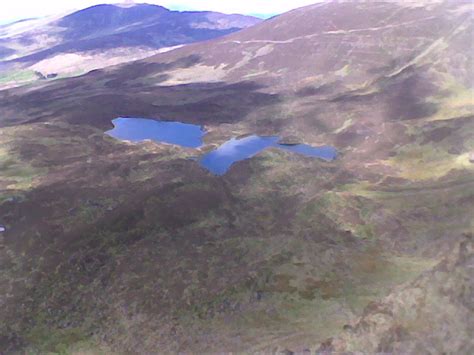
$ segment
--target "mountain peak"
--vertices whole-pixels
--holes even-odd
[[[36,21],[27,21],[21,25],[2,27],[0,33],[2,40],[0,48],[0,65],[23,70],[28,68],[41,73],[56,73],[88,71],[112,64],[117,64],[125,61],[141,59],[160,52],[164,48],[174,48],[181,45],[219,37],[253,25],[261,21],[253,17],[241,15],[229,15],[212,12],[189,12],[171,11],[162,6],[129,0],[110,4],[98,4],[61,17],[57,17]],[[15,43],[20,36],[24,47],[19,51]],[[35,80],[34,76],[29,80]]]

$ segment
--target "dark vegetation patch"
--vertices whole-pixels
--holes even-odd
[[[5,115],[0,125],[7,125],[19,120],[18,113],[22,112],[22,117],[35,117],[29,121],[41,122],[60,119],[75,124],[87,124],[105,129],[112,128],[111,120],[118,117],[130,117],[159,118],[201,124],[236,123],[244,120],[251,112],[278,104],[281,100],[280,95],[263,93],[261,85],[248,81],[232,84],[219,83],[205,84],[194,84],[169,87],[157,87],[138,93],[130,93],[125,85],[112,92],[108,90],[87,90],[87,76],[82,77],[55,83],[43,90],[37,90],[24,94],[21,101],[16,100],[16,95],[4,95],[3,100],[4,104],[0,110]],[[83,94],[74,96],[68,89],[68,83],[72,83]],[[108,80],[106,74],[94,73],[90,75],[96,80]],[[138,69],[143,75],[150,70],[150,66],[139,64]],[[14,107],[16,113],[14,117],[9,114]],[[190,64],[182,63],[177,65],[186,65]]]
[[[448,137],[454,132],[456,131],[456,129],[451,127],[438,127],[440,128],[435,128],[435,129],[425,133],[425,137],[422,143],[423,144],[427,144],[431,142],[437,143],[443,140]]]
[[[429,116],[435,114],[438,110],[436,103],[430,103],[426,102],[426,98],[435,93],[435,86],[426,79],[418,74],[414,74],[403,78],[398,79],[384,88],[387,102],[386,106],[388,110],[387,113],[388,119],[393,120],[410,120]]]
[[[350,131],[346,131],[336,136],[335,141],[336,146],[346,147],[351,146],[355,146],[363,141],[366,138],[362,135],[355,132]]]
[[[434,85],[423,71],[416,71],[411,66],[394,77],[380,79],[376,84],[377,91],[368,93],[364,90],[360,89],[331,98],[331,102],[342,104],[355,104],[362,105],[366,107],[372,106],[376,107],[382,104],[385,109],[384,119],[389,120],[400,121],[416,119],[434,115],[438,110],[437,104],[428,102],[427,99],[431,96],[437,93],[437,87]]]
[[[323,85],[315,87],[316,86],[307,86],[302,88],[295,92],[296,96],[304,98],[305,97],[315,96],[320,95],[324,95],[331,94],[334,90],[333,84],[323,84]]]
[[[15,50],[12,49],[8,47],[2,46],[0,44],[0,61],[3,58],[7,57],[15,53]]]
[[[377,93],[366,93],[366,91],[361,89],[357,89],[359,90],[354,90],[350,92],[339,95],[331,99],[331,102],[338,103],[358,103],[367,104],[373,101],[376,96],[377,98]]]
[[[250,113],[260,107],[275,105],[279,102],[278,96],[257,92],[248,91],[248,85],[244,85],[233,93],[222,95],[216,95],[193,103],[176,105],[159,105],[155,104],[153,107],[165,117],[172,118],[180,116],[186,120],[193,120],[205,123],[210,121],[224,123],[236,123],[244,119]],[[221,90],[227,90],[224,86]]]

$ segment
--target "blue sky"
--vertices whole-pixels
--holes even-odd
[[[158,4],[176,10],[209,10],[230,13],[257,14],[269,16],[288,11],[295,8],[318,2],[318,0],[151,0],[147,1],[135,1]],[[68,12],[74,10],[78,10],[83,8],[101,3],[117,3],[121,0],[46,0],[0,0],[0,23],[6,23],[25,18],[38,17]]]

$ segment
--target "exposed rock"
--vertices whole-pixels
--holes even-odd
[[[469,335],[474,333],[474,323],[472,315],[474,306],[474,277],[472,270],[474,263],[474,240],[471,234],[464,236],[451,253],[447,254],[443,261],[430,271],[423,274],[415,281],[397,290],[381,301],[369,304],[361,317],[352,328],[351,332],[346,331],[338,338],[332,338],[322,343],[319,351],[354,352],[362,351],[369,353],[417,353],[425,351],[432,353],[456,353],[463,354],[472,353],[474,349],[474,342]],[[349,329],[347,324],[343,329]]]
[[[284,145],[297,145],[302,143],[302,141],[299,137],[292,135],[288,136],[286,136],[281,138],[278,143]]]
[[[249,133],[247,133],[239,135],[235,138],[238,140],[246,138],[251,136],[253,134]]]

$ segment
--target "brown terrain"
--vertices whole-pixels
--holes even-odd
[[[473,298],[474,165],[469,159],[474,151],[473,6],[469,1],[426,2],[419,4],[400,2],[333,2],[297,9],[237,33],[137,61],[96,70],[82,76],[38,83],[0,91],[0,223],[8,229],[0,239],[0,353],[213,353],[228,352],[285,354],[326,352],[473,354]],[[251,159],[237,163],[222,177],[213,176],[191,158],[230,138],[250,133],[279,136],[313,145],[335,145],[339,157],[331,163],[270,148]],[[209,133],[202,149],[187,149],[165,144],[120,142],[104,134],[118,116],[176,120],[201,124]]]

